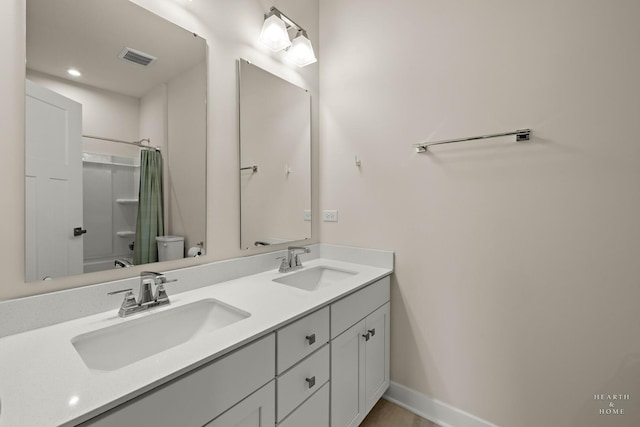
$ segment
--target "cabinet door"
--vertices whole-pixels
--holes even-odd
[[[365,347],[364,342],[365,320],[362,320],[331,341],[331,427],[355,427],[365,418],[365,397],[363,388],[365,371]]]
[[[214,420],[204,426],[206,427],[270,427],[275,425],[275,380],[273,380],[266,385]]]
[[[139,397],[134,399],[82,424],[83,427],[121,427],[125,426],[148,427],[199,427],[220,415],[259,388],[273,380],[275,372],[275,334],[270,334],[211,363],[188,373]]]
[[[365,385],[366,407],[367,414],[380,398],[389,386],[389,362],[390,344],[389,340],[390,312],[390,304],[388,303],[371,314],[365,319],[366,325],[366,330],[365,335],[369,336],[365,341],[365,374],[364,379]]]

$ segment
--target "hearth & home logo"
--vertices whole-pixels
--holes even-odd
[[[628,394],[594,394],[594,400],[598,401],[607,402],[605,408],[599,409],[599,415],[624,415],[625,413],[624,403],[631,400],[631,396]]]

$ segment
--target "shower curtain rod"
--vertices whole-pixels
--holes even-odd
[[[157,151],[161,151],[159,147],[155,147],[148,145],[144,145],[143,142],[151,143],[149,138],[145,138],[138,141],[133,141],[133,142],[103,137],[87,135],[81,135],[86,138],[101,140],[113,142],[126,144],[136,146],[142,148],[148,149],[152,149]]]

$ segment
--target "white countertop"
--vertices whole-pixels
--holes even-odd
[[[352,271],[359,273],[332,285],[313,291],[307,291],[273,282],[272,279],[284,276],[275,270],[265,272],[169,296],[172,304],[124,319],[118,317],[117,309],[13,335],[0,339],[0,427],[39,426],[73,426],[126,401],[274,330],[291,321],[346,295],[391,273],[392,269],[375,267],[320,258],[305,262],[305,269],[321,265]],[[72,337],[139,318],[207,298],[216,299],[250,313],[250,317],[114,371],[95,373],[87,368],[71,343]]]

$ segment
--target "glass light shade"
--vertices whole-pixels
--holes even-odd
[[[301,30],[292,42],[291,48],[289,52],[290,58],[297,66],[302,67],[316,62],[317,60],[314,53],[311,42],[305,35]]]
[[[260,41],[274,51],[279,51],[291,46],[291,42],[284,21],[274,14],[264,20],[263,26],[260,37]]]

